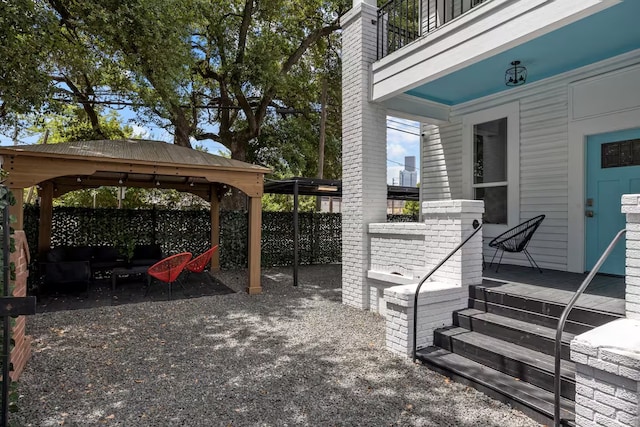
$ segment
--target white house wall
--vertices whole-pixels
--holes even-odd
[[[433,200],[462,198],[465,192],[462,186],[462,116],[516,100],[520,103],[520,191],[519,210],[520,222],[540,214],[546,214],[545,219],[528,248],[533,257],[542,267],[560,270],[579,271],[585,267],[581,262],[568,262],[571,247],[569,233],[571,215],[582,215],[582,207],[569,209],[569,191],[571,180],[581,179],[584,183],[584,150],[569,147],[570,110],[569,88],[572,83],[614,70],[622,64],[619,58],[597,64],[531,85],[510,91],[505,95],[488,97],[482,100],[452,108],[450,124],[442,125],[423,124],[423,133],[421,189],[423,200]],[[640,52],[624,55],[625,67],[640,62]],[[505,254],[506,263],[528,265],[526,258],[517,255],[509,257]],[[573,245],[583,245],[583,232],[578,236],[573,236]],[[493,250],[485,247],[485,257],[493,255]],[[583,218],[572,218],[573,223],[582,223]],[[584,144],[583,140],[573,140],[572,144]],[[569,152],[580,159],[569,160]],[[485,234],[485,244],[493,237]]]

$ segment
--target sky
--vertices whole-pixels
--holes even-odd
[[[416,156],[416,169],[420,178],[420,160],[419,156],[420,132],[420,126],[418,122],[392,117],[387,117],[387,184],[392,185],[399,183],[399,172],[404,169],[405,156]],[[162,128],[151,126],[141,126],[135,123],[133,112],[127,109],[118,111],[124,121],[133,127],[135,134],[140,138],[172,142],[173,136]],[[211,154],[229,153],[225,147],[212,141],[199,141]],[[18,136],[18,144],[32,144],[36,142],[39,135],[27,135],[23,134]],[[13,145],[11,135],[0,134],[0,145]]]

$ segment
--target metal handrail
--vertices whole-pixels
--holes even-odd
[[[560,407],[561,393],[561,379],[560,372],[561,358],[562,332],[569,314],[578,299],[591,282],[593,278],[612,251],[622,236],[626,233],[626,229],[622,229],[616,235],[600,257],[588,275],[576,291],[574,295],[563,311],[559,319],[556,331],[555,346],[555,360],[554,393],[554,427],[561,427]]]
[[[414,295],[413,324],[413,341],[412,354],[413,362],[416,363],[417,339],[417,316],[419,292],[422,286],[430,276],[431,276],[463,246],[482,229],[482,224],[478,223],[475,219],[473,225],[475,229],[472,234],[459,244],[438,264],[426,275],[419,282]]]

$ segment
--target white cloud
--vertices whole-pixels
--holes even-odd
[[[148,139],[151,132],[148,128],[143,127],[136,124],[130,124],[130,125],[133,130],[133,135],[135,138]]]

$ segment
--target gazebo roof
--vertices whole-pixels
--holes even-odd
[[[162,141],[135,139],[122,139],[118,140],[100,140],[67,142],[52,144],[41,144],[0,147],[0,154],[7,152],[18,152],[25,155],[30,155],[66,158],[75,158],[79,157],[99,161],[103,159],[117,160],[140,163],[182,165],[223,168],[246,169],[269,172],[267,168],[184,147]]]
[[[212,183],[237,187],[251,197],[262,195],[263,176],[271,171],[267,168],[160,141],[132,139],[116,140],[77,141],[52,144],[24,145],[0,147],[4,169],[10,172],[8,182],[9,187],[27,187],[50,181],[55,185],[57,195],[76,189],[103,186],[126,186],[172,188],[205,196],[210,193],[209,187]]]

